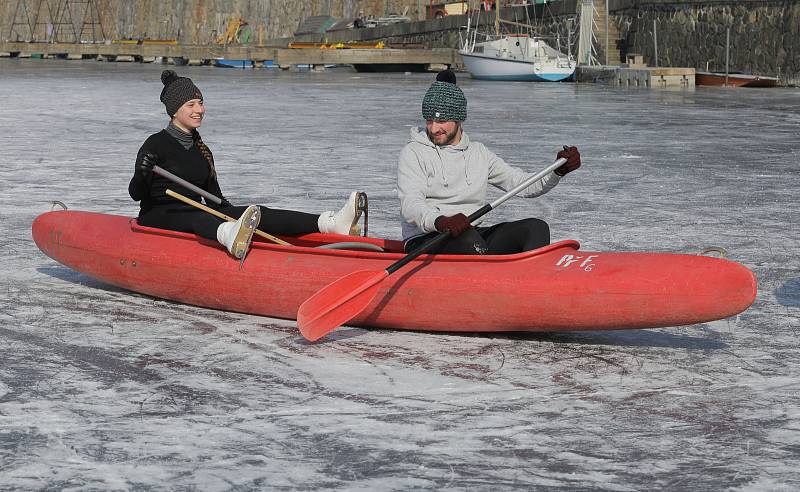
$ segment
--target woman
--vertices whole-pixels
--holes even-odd
[[[138,221],[141,225],[197,234],[202,237],[220,242],[236,259],[242,259],[246,254],[256,228],[268,233],[279,235],[295,235],[315,232],[349,234],[355,233],[357,223],[366,205],[366,195],[353,191],[344,207],[337,212],[327,211],[319,215],[252,205],[248,207],[233,206],[222,195],[217,177],[212,153],[204,143],[197,130],[201,125],[205,112],[202,94],[189,78],[177,76],[173,70],[164,70],[160,76],[164,86],[160,98],[170,119],[167,128],[149,137],[138,151],[134,175],[129,185],[130,196],[136,201],[141,201]],[[165,191],[170,188],[197,201],[201,200],[200,196],[152,172],[155,164],[220,198],[223,204],[206,203],[211,207],[227,215],[240,218],[237,222],[226,222],[168,196]]]

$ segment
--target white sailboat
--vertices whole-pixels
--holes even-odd
[[[467,70],[474,79],[516,81],[561,81],[572,77],[575,71],[576,63],[569,54],[564,54],[548,45],[542,38],[521,34],[500,35],[500,21],[499,6],[495,16],[495,37],[486,41],[477,42],[477,29],[470,30],[468,24],[466,39],[459,52]],[[510,21],[501,21],[510,24],[518,24]]]

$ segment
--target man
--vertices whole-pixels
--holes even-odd
[[[365,27],[364,26],[364,13],[362,9],[354,20],[353,27],[357,29]]]
[[[401,206],[402,230],[406,251],[411,251],[431,237],[448,229],[452,236],[432,252],[451,254],[511,254],[538,248],[550,244],[549,227],[543,220],[533,218],[501,223],[488,227],[473,227],[466,217],[487,203],[486,196],[487,185],[491,184],[505,191],[512,189],[532,175],[509,165],[478,142],[471,141],[461,126],[467,115],[467,101],[452,72],[447,70],[440,73],[425,95],[422,104],[422,114],[426,122],[425,132],[417,128],[411,128],[411,140],[403,149],[399,158],[398,177],[398,192]],[[563,176],[579,168],[581,164],[580,155],[576,147],[566,147],[557,154],[557,158],[566,158],[568,162],[519,193],[524,197],[540,196],[555,187]]]

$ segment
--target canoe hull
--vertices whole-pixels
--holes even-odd
[[[534,251],[508,256],[478,256],[423,255],[386,279],[372,303],[348,325],[455,332],[556,331],[648,328],[699,323],[734,316],[751,306],[756,294],[756,280],[751,271],[736,262],[710,257],[656,253],[581,252],[576,241],[563,241]],[[141,227],[127,217],[76,211],[52,211],[38,216],[31,227],[36,245],[51,258],[75,270],[121,288],[161,298],[212,308],[294,320],[299,306],[315,292],[340,277],[359,270],[382,270],[403,256],[399,254],[255,243],[242,269],[220,246],[188,234]],[[351,241],[353,237],[312,234],[291,240],[306,245],[340,240]],[[365,242],[396,250],[396,242],[364,237]]]

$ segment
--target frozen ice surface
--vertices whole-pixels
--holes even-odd
[[[165,125],[158,65],[0,59],[0,472],[0,489],[178,489],[183,490],[312,489],[401,490],[417,489],[796,490],[800,487],[800,332],[799,90],[698,89],[693,92],[618,89],[574,84],[483,83],[459,77],[470,103],[466,131],[510,162],[534,171],[552,161],[563,143],[580,147],[585,165],[544,198],[509,201],[488,217],[491,222],[537,215],[550,223],[554,239],[575,238],[588,250],[695,252],[716,245],[757,273],[760,291],[753,307],[735,318],[694,326],[638,331],[519,335],[457,335],[341,328],[321,343],[305,343],[293,322],[197,308],[122,291],[61,266],[40,253],[31,240],[30,223],[57,199],[76,209],[136,215],[137,205],[126,195],[135,153],[145,138]],[[373,235],[399,237],[394,165],[411,125],[420,124],[420,102],[432,74],[280,73],[276,71],[181,67],[203,91],[209,112],[201,133],[214,152],[224,192],[235,203],[257,202],[312,212],[338,208],[351,189],[369,192]]]

